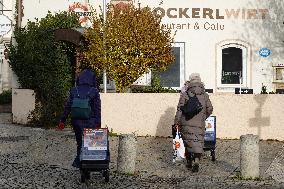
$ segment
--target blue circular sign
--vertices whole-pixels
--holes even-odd
[[[267,57],[271,54],[271,50],[267,48],[261,48],[259,51],[259,55],[263,57]]]

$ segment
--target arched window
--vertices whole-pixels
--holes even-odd
[[[217,91],[227,91],[231,92],[235,90],[233,89],[239,87],[246,88],[250,88],[250,62],[249,64],[250,56],[250,52],[249,54],[250,49],[249,45],[243,42],[236,41],[232,42],[225,41],[218,44],[217,47],[217,70],[216,68],[217,74]]]

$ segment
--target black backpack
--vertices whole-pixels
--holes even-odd
[[[86,97],[85,98],[81,98],[78,92],[78,90],[76,86],[77,93],[77,97],[74,97],[73,100],[71,107],[71,118],[76,119],[82,119],[82,120],[86,119],[90,119],[92,111],[90,101],[91,101],[90,92],[92,89],[92,87],[89,91]]]
[[[198,99],[195,93],[193,97],[192,98],[189,94],[188,96],[189,98],[184,105],[180,108],[182,112],[185,116],[186,120],[190,120],[191,119],[196,115],[203,109],[202,105]]]

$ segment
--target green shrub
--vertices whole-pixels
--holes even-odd
[[[261,94],[268,94],[267,91],[267,87],[264,85],[262,85],[261,92]]]
[[[5,90],[7,91],[3,91],[0,95],[0,104],[10,104],[12,101],[12,91],[10,90]]]
[[[64,101],[73,82],[72,81],[74,78],[72,70],[74,67],[71,62],[72,57],[74,60],[75,51],[75,47],[71,44],[60,42],[55,42],[54,35],[54,29],[80,27],[78,17],[74,13],[62,12],[54,14],[54,15],[49,12],[46,17],[34,22],[29,21],[25,27],[15,31],[15,38],[17,42],[17,46],[11,46],[10,51],[10,64],[12,69],[18,77],[18,81],[23,89],[25,88],[34,90],[36,95],[36,107],[31,116],[32,120],[29,124],[45,127],[52,127],[56,125],[63,110]]]
[[[267,87],[266,86],[262,84],[261,93],[259,94],[275,94],[275,92],[274,91],[268,92],[267,91]]]
[[[158,78],[157,74],[153,74],[152,77],[151,82],[151,86],[132,86],[131,88],[131,92],[134,93],[177,93],[180,91],[170,88],[166,88],[161,85],[159,77]]]

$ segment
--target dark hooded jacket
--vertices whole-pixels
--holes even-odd
[[[213,108],[213,107],[209,98],[209,96],[205,91],[204,86],[202,82],[188,82],[187,85],[186,91],[182,93],[181,94],[177,108],[177,110],[175,118],[175,124],[180,124],[181,128],[180,129],[188,151],[194,153],[203,153],[204,140],[205,130],[205,120],[212,114]],[[202,111],[195,115],[192,119],[188,120],[185,117],[182,113],[181,108],[189,98],[189,94],[192,98],[192,96],[196,95],[203,107]]]
[[[64,112],[61,117],[61,120],[64,124],[70,112],[73,99],[73,98],[77,96],[79,93],[80,97],[84,98],[89,94],[91,105],[92,110],[91,117],[89,120],[85,120],[71,119],[71,122],[74,128],[75,127],[85,128],[87,127],[91,128],[95,128],[101,125],[101,103],[100,96],[99,92],[97,88],[96,78],[94,72],[88,69],[84,69],[80,74],[76,82],[76,86],[71,88],[69,94],[69,96],[65,103],[65,107]]]

